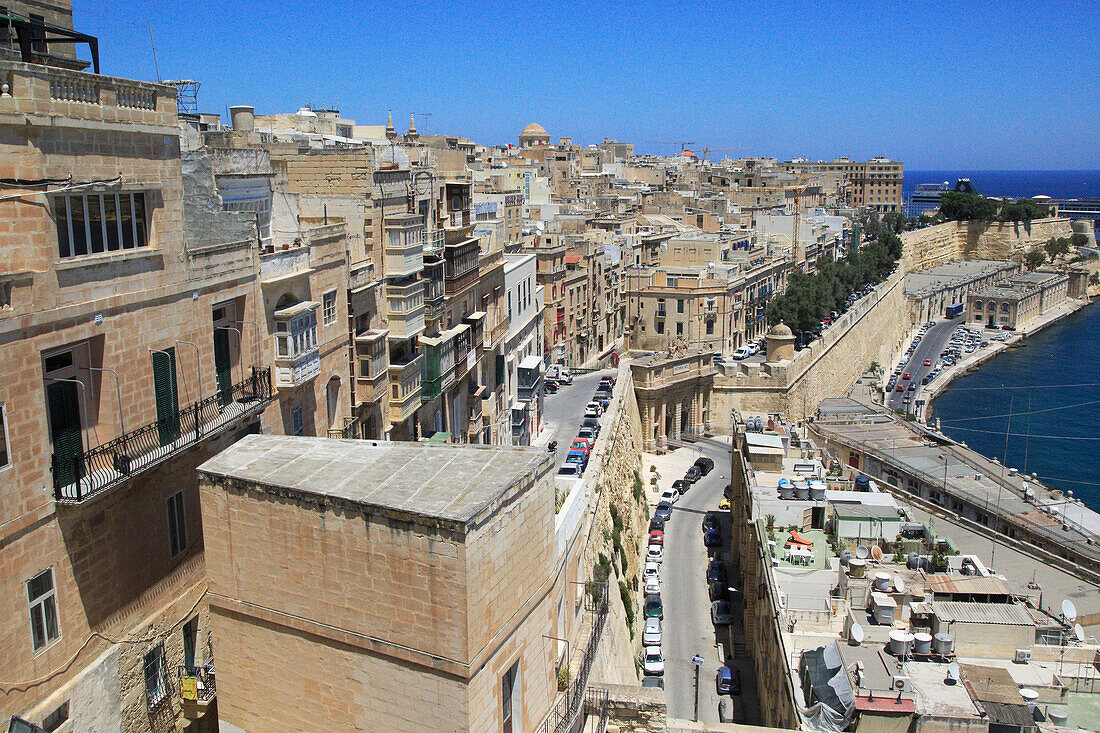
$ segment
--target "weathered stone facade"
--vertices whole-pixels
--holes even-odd
[[[1023,222],[949,222],[904,233],[901,236],[904,248],[903,260],[908,270],[913,271],[961,259],[1020,260],[1025,252],[1036,246],[1041,246],[1054,237],[1069,237],[1073,234],[1072,220],[1064,218],[1049,218]]]

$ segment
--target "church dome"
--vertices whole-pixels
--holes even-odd
[[[520,134],[521,137],[549,137],[547,131],[539,124],[534,122],[527,125]]]
[[[768,335],[788,337],[793,336],[792,330],[784,323],[781,322],[773,326]]]

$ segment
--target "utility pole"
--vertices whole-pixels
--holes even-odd
[[[699,717],[699,684],[700,668],[704,661],[701,655],[696,654],[692,658],[692,662],[694,666],[694,710],[693,721],[698,723]]]

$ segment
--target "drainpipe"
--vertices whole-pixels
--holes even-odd
[[[200,401],[203,399],[201,393],[202,389],[201,384],[201,367],[200,352],[199,348],[196,344],[189,341],[179,340],[175,340],[175,345],[184,344],[192,346],[196,352],[197,385],[197,390],[196,401]]]
[[[113,369],[90,367],[79,367],[89,371],[106,372],[111,373],[114,377],[116,381],[116,399],[118,407],[120,431],[120,434],[125,435],[126,431],[124,425],[123,414],[121,406],[121,398],[118,373]]]

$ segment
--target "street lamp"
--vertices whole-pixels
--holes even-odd
[[[697,654],[692,657],[691,661],[694,667],[694,712],[693,721],[698,723],[699,715],[699,686],[700,666],[704,663],[704,659],[701,655]]]
[[[544,633],[543,638],[564,642],[566,647],[565,662],[566,669],[568,670],[569,665],[570,661],[569,646],[569,640],[567,639],[551,635],[545,635]],[[560,671],[560,666],[558,668]]]

